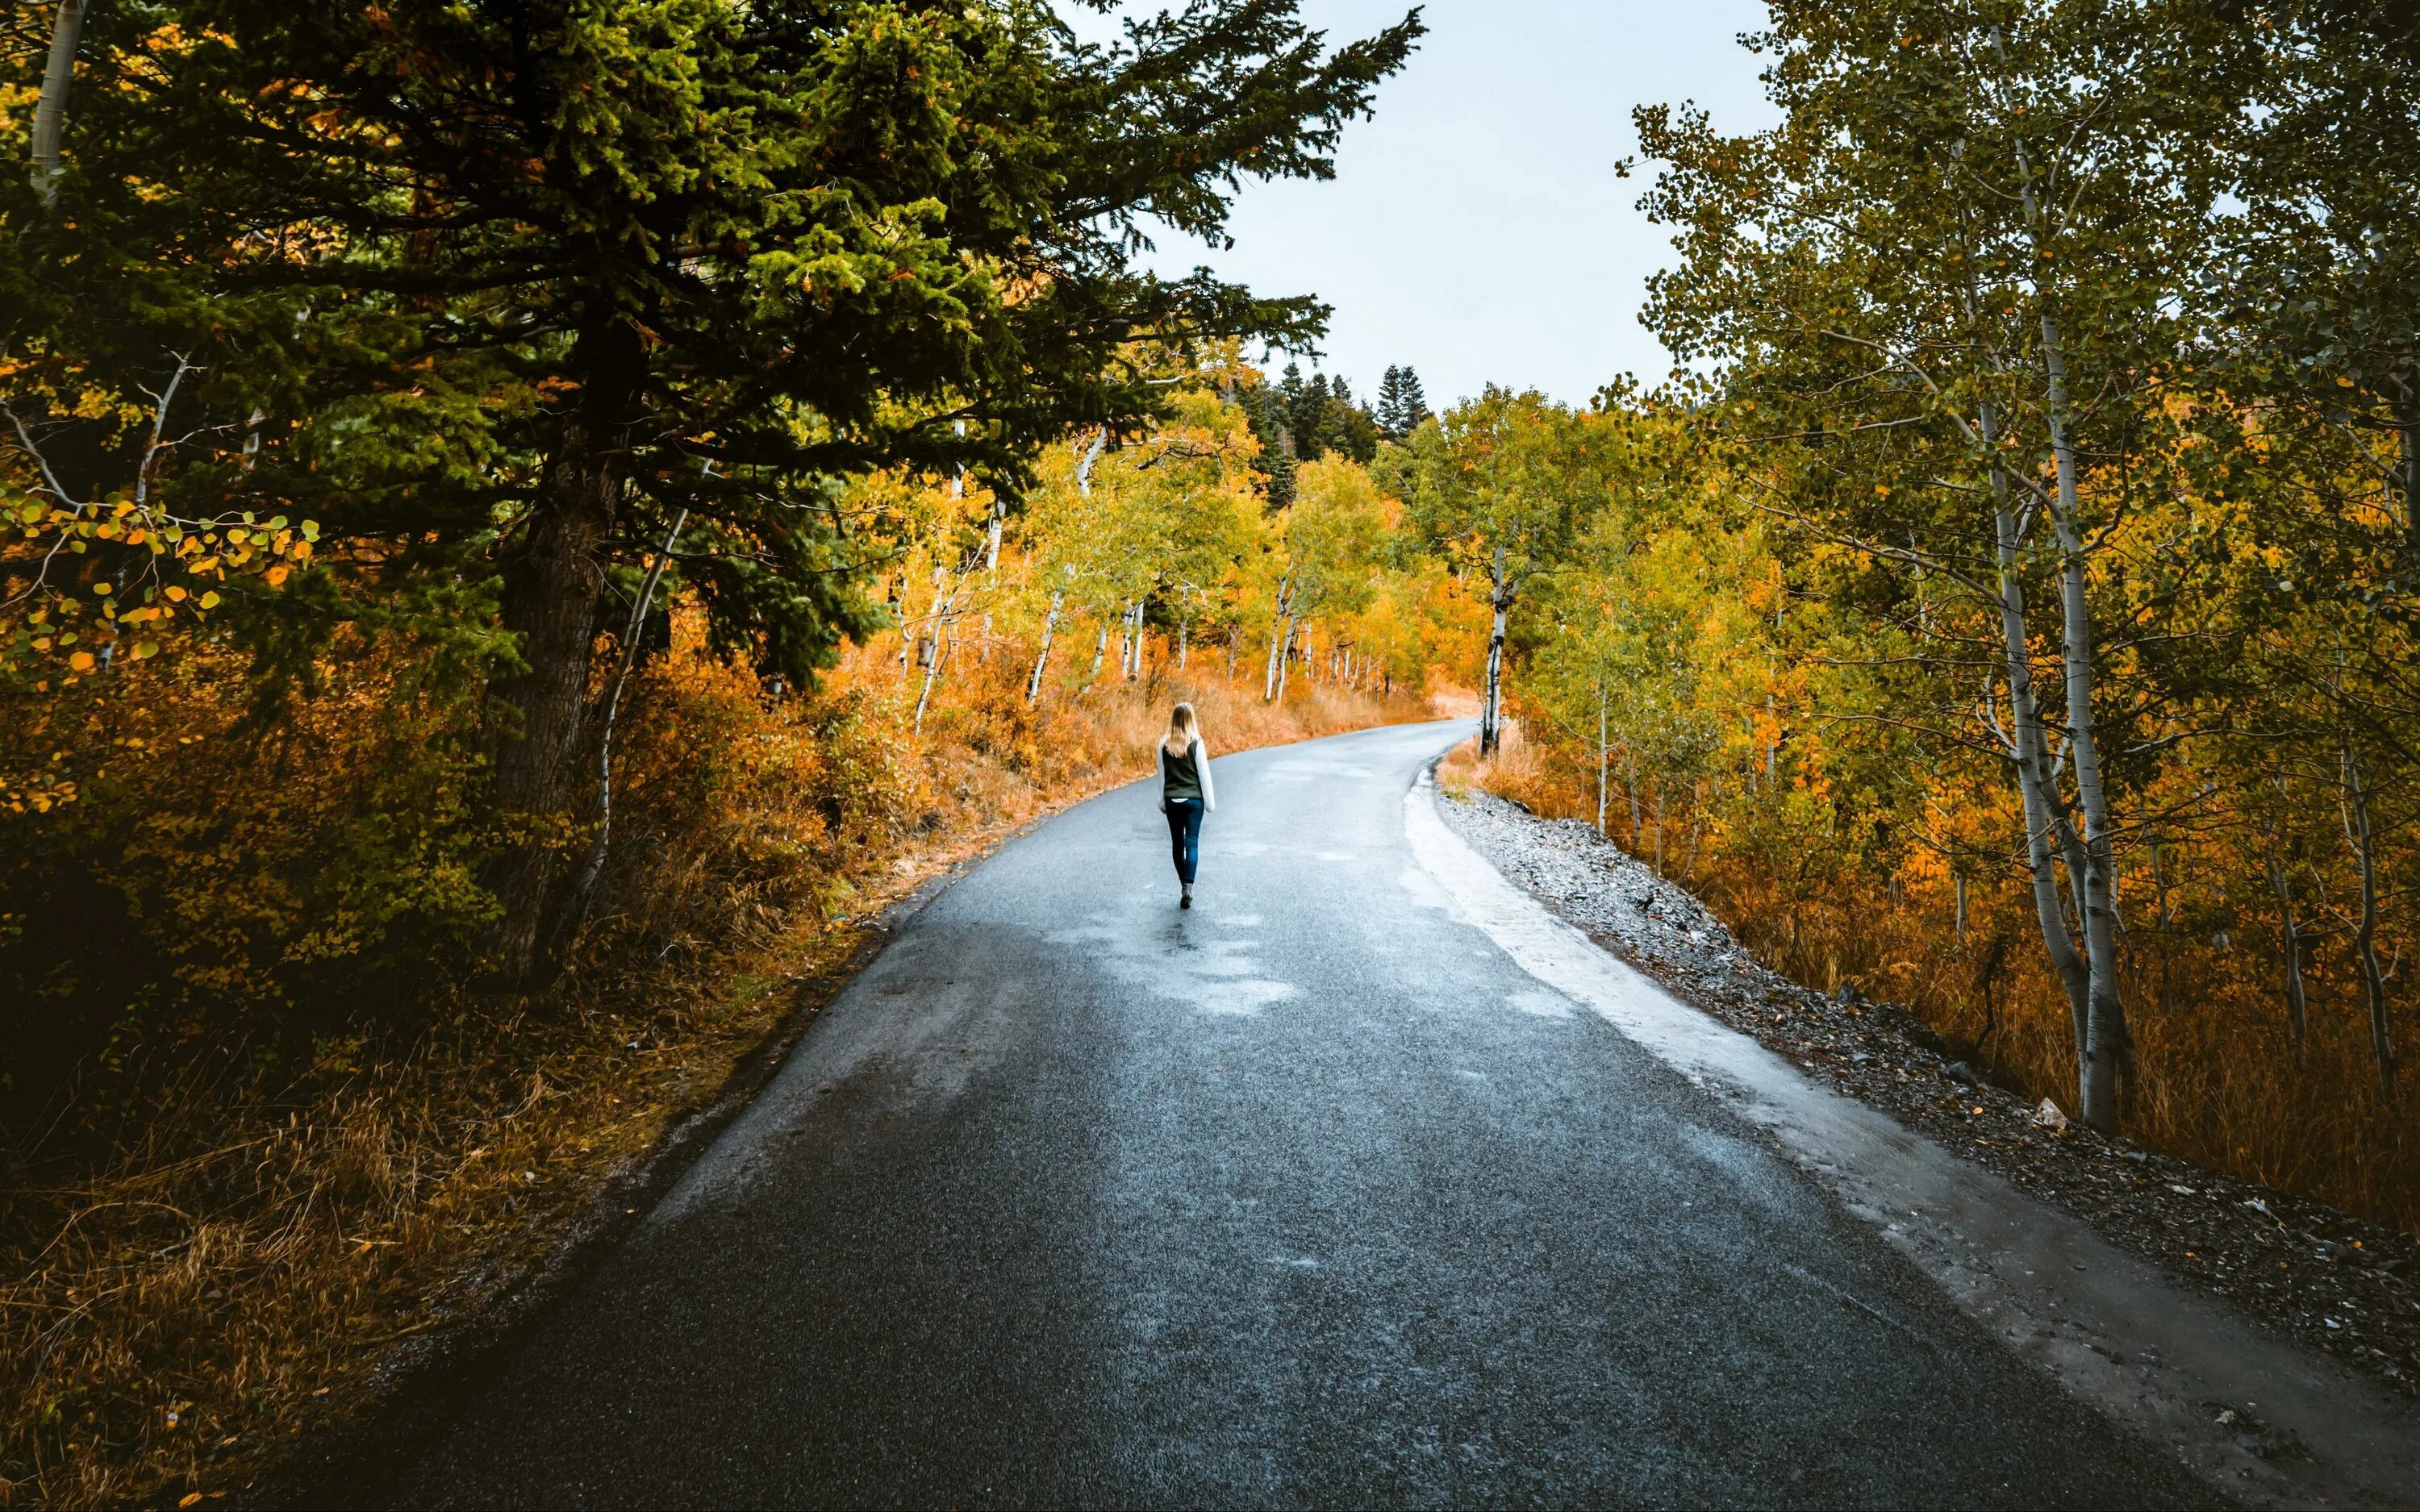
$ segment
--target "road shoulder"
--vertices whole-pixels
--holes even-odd
[[[2109,1242],[2091,1224],[1855,1099],[1855,1079],[1824,1076],[1831,1062],[1897,1084],[1931,1055],[1926,1098],[1961,1108],[1978,1136],[2019,1149],[2033,1112],[2019,1098],[1950,1070],[1875,1005],[1838,1004],[1842,1012],[1816,1015],[1805,992],[1761,971],[1700,907],[1578,825],[1545,824],[1497,799],[1441,803],[1426,778],[1407,795],[1405,816],[1415,852],[1463,913],[1535,976],[1587,1005],[1725,1103],[1916,1263],[2007,1345],[2131,1429],[2173,1453],[2229,1496],[2256,1504],[2399,1505],[2420,1493],[2420,1411],[2387,1383],[2246,1319],[2200,1284]],[[2187,1180],[2116,1147],[2083,1157],[2121,1166],[2123,1181],[2182,1188],[2203,1202],[2203,1172]],[[2409,1290],[2399,1276],[2364,1266],[2372,1314]],[[1834,1020],[1863,1026],[1890,1042],[1847,1033]],[[2061,1151],[2086,1149],[2086,1137],[2070,1135]]]

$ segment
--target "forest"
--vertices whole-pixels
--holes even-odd
[[[1431,409],[1411,366],[1389,367],[1369,402],[1317,362],[1325,305],[1144,269],[1145,235],[1219,235],[1242,184],[1328,176],[1339,138],[1416,47],[1419,20],[1333,45],[1281,4],[1204,3],[1085,44],[1039,4],[480,4],[296,13],[239,0],[15,8],[0,70],[0,145],[32,169],[0,185],[0,1173],[1,1501],[84,1505],[260,1462],[347,1396],[365,1353],[434,1323],[444,1286],[528,1262],[612,1164],[645,1148],[773,1031],[792,987],[843,969],[885,903],[1059,804],[1140,775],[1167,701],[1194,698],[1220,749],[1414,717],[1475,693],[1486,784],[1542,813],[1587,822],[1706,899],[1744,940],[1805,984],[1908,1005],[1991,1073],[2101,1133],[2420,1228],[2420,1134],[2404,1049],[2420,845],[2420,23],[2351,0],[1775,4],[1756,49],[1781,124],[1741,137],[1681,103],[1636,112],[1644,207],[1674,241],[1643,313],[1675,366],[1571,406],[1511,385]]]
[[[1553,786],[1707,893],[1749,941],[1807,982],[1905,1002],[2082,1122],[2408,1227],[2420,1221],[2420,1156],[2398,1032],[2414,883],[2414,612],[2420,568],[2420,262],[2397,229],[2420,204],[2409,159],[2420,123],[2420,23],[2373,7],[1779,5],[1759,46],[1782,126],[1733,138],[1690,109],[1641,108],[1636,123],[1655,175],[1644,206],[1674,233],[1676,263],[1654,281],[1645,316],[1687,372],[1651,400],[1606,394],[1596,455],[1484,412],[1449,414],[1435,440],[1519,477],[1542,466],[1567,488],[1517,487],[1496,539],[1535,576],[1535,609],[1512,627]]]
[[[1171,696],[1193,696],[1225,749],[1413,714],[1458,605],[1367,474],[1378,420],[1336,379],[1247,366],[1244,347],[1311,349],[1326,306],[1140,267],[1140,225],[1216,238],[1241,183],[1326,175],[1339,134],[1410,53],[1419,22],[1332,45],[1279,5],[1204,6],[1085,44],[1041,4],[468,6],[346,10],[70,2],[9,11],[0,136],[29,168],[0,185],[0,999],[1,1501],[113,1504],[267,1463],[305,1424],[343,1411],[368,1358],[533,1265],[608,1176],[698,1111],[875,939],[885,906],[1039,814],[1141,771]]]

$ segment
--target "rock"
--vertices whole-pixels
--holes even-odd
[[[1971,1065],[1962,1060],[1949,1062],[1943,1068],[1944,1072],[1954,1079],[1970,1084],[1978,1083],[1982,1080],[1980,1073]]]
[[[1833,995],[1834,1000],[1842,1006],[1854,1007],[1865,1004],[1868,1000],[1862,993],[1853,982],[1841,982]]]
[[[2044,1097],[2032,1114],[2032,1123],[2054,1133],[2065,1133],[2070,1127],[2070,1119],[2053,1100]]]

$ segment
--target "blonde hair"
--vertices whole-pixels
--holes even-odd
[[[1196,711],[1190,702],[1180,702],[1172,708],[1168,733],[1163,741],[1163,748],[1173,755],[1182,755],[1194,741],[1201,738],[1200,724]]]

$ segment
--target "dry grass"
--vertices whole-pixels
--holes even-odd
[[[2291,1050],[2273,982],[2258,955],[2147,920],[2132,931],[2121,965],[2136,1055],[2120,1110],[2128,1134],[2153,1148],[2218,1171],[2319,1199],[2370,1220],[2420,1234],[2420,1100],[2381,1098],[2371,1064],[2359,981],[2317,964],[2309,974],[2311,1037],[2299,1059]],[[1666,871],[1699,894],[1743,944],[1793,981],[1826,991],[1849,981],[1871,995],[1911,1006],[1971,1058],[2024,1091],[2072,1109],[2075,1068],[2066,998],[2047,965],[2029,898],[2011,882],[1971,885],[1962,937],[1949,884],[1879,877],[1853,865],[1779,867],[1729,852],[1722,838],[1674,815],[1662,838]],[[1441,770],[1441,779],[1477,784],[1550,817],[1595,820],[1594,774],[1569,755],[1523,739],[1513,727],[1497,759],[1481,767],[1466,747]],[[1632,841],[1626,795],[1614,787],[1606,829],[1647,859],[1653,836]]]
[[[101,1163],[10,1196],[0,1235],[10,1278],[0,1289],[0,1505],[87,1506],[214,1499],[238,1490],[314,1426],[365,1408],[378,1361],[396,1341],[472,1317],[530,1274],[613,1174],[636,1163],[795,1012],[795,984],[844,960],[879,908],[1044,812],[1142,774],[1173,697],[1197,702],[1216,749],[1237,749],[1429,714],[1416,699],[1381,702],[1324,686],[1299,687],[1281,709],[1217,674],[1153,678],[1025,706],[1011,658],[959,667],[916,737],[890,645],[855,653],[814,708],[767,709],[750,684],[701,659],[674,657],[648,673],[655,720],[633,733],[628,782],[632,863],[562,992],[546,1001],[502,1003],[454,992],[439,999],[429,1028],[390,1053],[361,1040],[335,1045],[284,1095],[230,1103],[195,1093]],[[851,710],[846,736],[833,733],[832,709]]]

